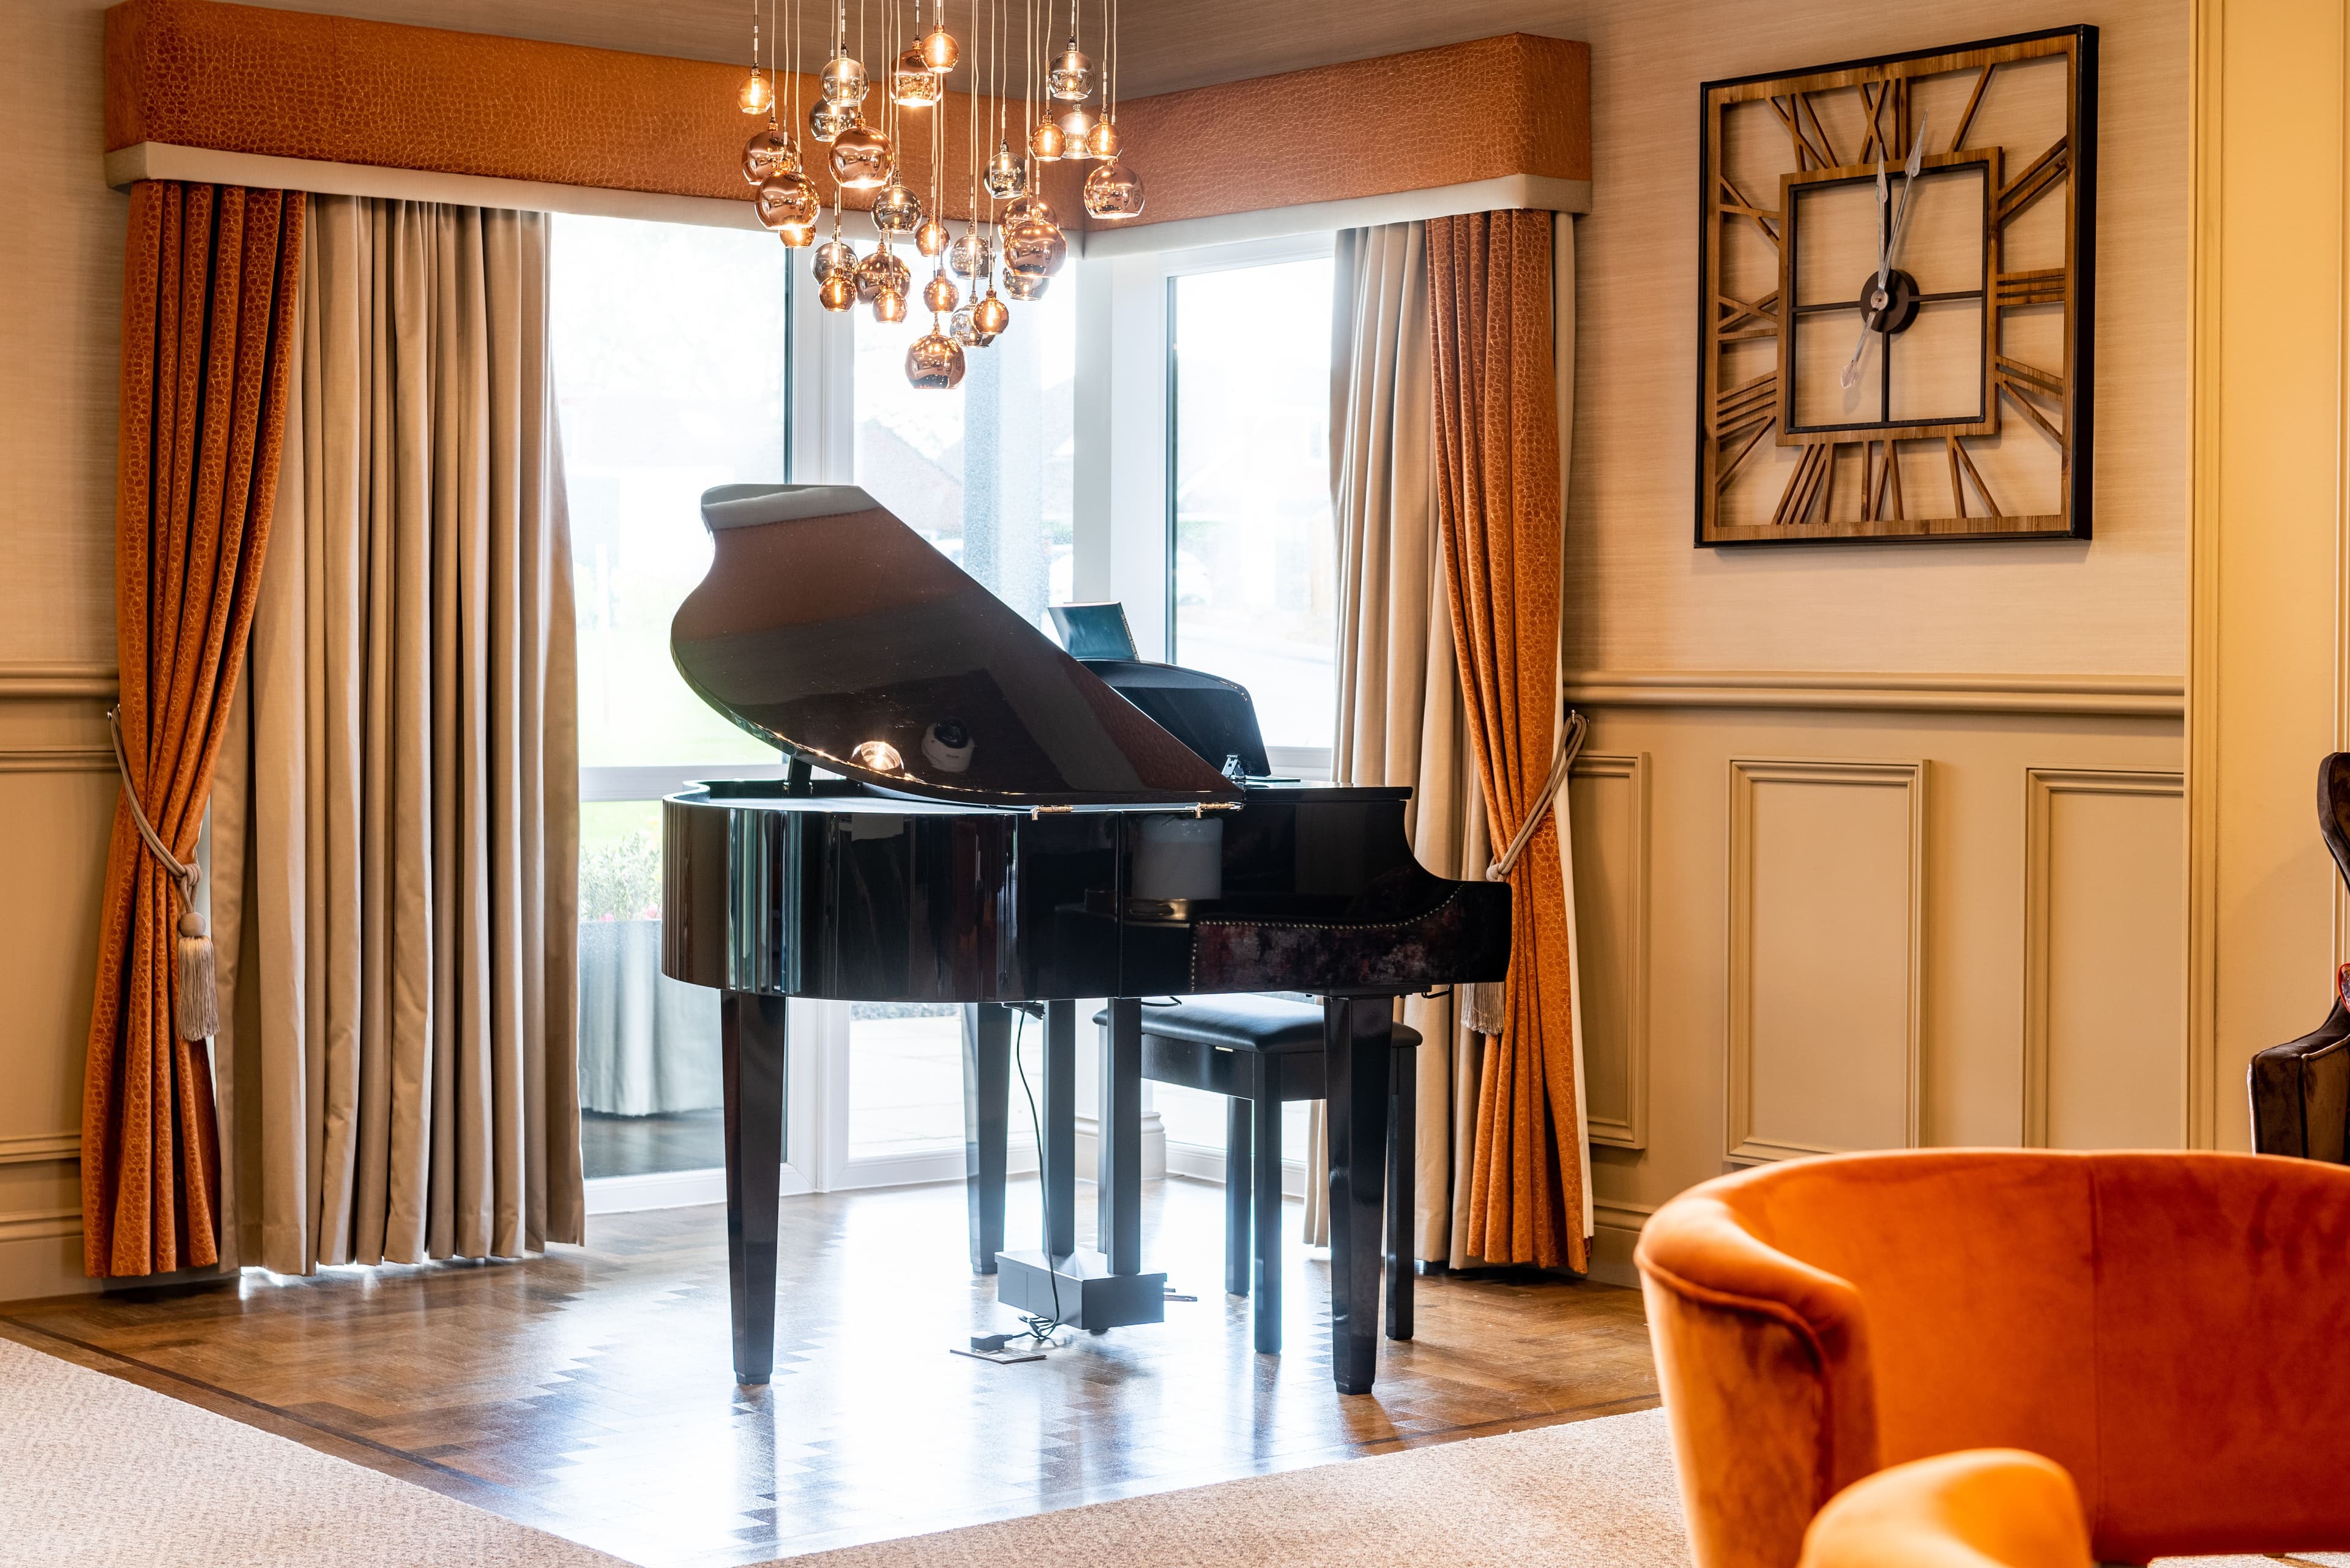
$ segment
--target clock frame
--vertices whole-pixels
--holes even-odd
[[[1831,542],[2089,538],[2092,487],[2096,29],[2078,26],[1705,84],[1702,88],[1696,541],[1700,546]],[[1902,230],[1888,305],[1866,317],[1896,212],[1909,193],[1902,169],[1922,133],[1918,213],[1931,213],[1929,252]],[[1846,387],[1833,363],[1859,331],[1858,383]],[[1979,234],[1966,232],[1970,202],[1980,208]],[[1880,158],[1891,199],[1876,192]]]

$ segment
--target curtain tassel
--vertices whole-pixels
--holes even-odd
[[[171,878],[183,910],[177,921],[173,1006],[174,1031],[180,1039],[192,1042],[209,1038],[218,1031],[218,1002],[214,953],[205,917],[195,908],[201,873],[195,864],[183,862],[172,853],[154,829],[134,787],[121,737],[118,707],[108,713],[115,759],[122,777],[124,794],[143,842]]]
[[[1567,779],[1573,763],[1581,750],[1587,732],[1587,721],[1580,712],[1570,709],[1558,727],[1551,772],[1534,808],[1530,810],[1502,855],[1490,864],[1484,874],[1488,881],[1505,882]],[[1506,981],[1480,981],[1461,987],[1463,1026],[1474,1033],[1495,1037],[1503,1033],[1507,1016]]]
[[[174,1000],[174,1021],[177,1035],[184,1041],[207,1039],[219,1032],[217,990],[213,948],[204,916],[192,910],[182,914],[177,923],[177,982]]]

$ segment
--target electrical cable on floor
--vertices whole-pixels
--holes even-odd
[[[1035,1096],[1026,1075],[1022,1048],[1027,1012],[1017,1009],[1012,1055],[1031,1114],[1032,1127],[1039,1154],[1040,1181],[1039,1186],[1043,1231],[1042,1251],[1052,1293],[1053,1311],[1049,1319],[1042,1315],[1023,1314],[1022,1320],[1027,1326],[1027,1335],[1041,1345],[1050,1343],[1050,1336],[1064,1325],[1058,1291],[1058,1269],[1050,1249],[1053,1237],[1051,1211],[1052,1173],[1046,1167],[1046,1149]]]

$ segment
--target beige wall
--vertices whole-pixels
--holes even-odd
[[[1563,28],[1594,47],[1595,210],[1577,223],[1580,332],[1569,532],[1566,665],[1573,696],[1595,722],[1573,788],[1602,1272],[1620,1278],[1643,1217],[1675,1191],[1744,1162],[1818,1149],[1929,1144],[2171,1145],[2186,1141],[2182,746],[2189,355],[2189,38],[2186,4],[1999,1],[1965,9],[1818,0],[1794,6],[1689,0],[1678,4],[1571,5]],[[1699,83],[2085,21],[2101,27],[2095,537],[2089,543],[1703,551],[1691,547]]]
[[[1554,30],[1594,44],[1597,211],[1580,223],[1579,423],[1571,497],[1569,660],[1596,725],[1574,794],[1588,958],[1598,1192],[1617,1262],[1642,1212],[1726,1165],[1735,1061],[1748,1147],[1902,1141],[2017,1143],[2033,1114],[2058,1142],[2158,1137],[2172,1117],[2180,1047],[2173,998],[2179,742],[2173,690],[2185,666],[2187,36],[2183,4],[1979,5],[1955,24],[1942,6],[1686,3],[1564,5]],[[2093,544],[1734,554],[1690,549],[1696,88],[1702,79],[2083,20],[2105,27],[2097,539]],[[97,883],[110,785],[100,766],[110,615],[113,387],[123,202],[99,179],[99,6],[95,0],[27,0],[0,8],[0,107],[17,219],[0,230],[0,851],[13,870],[0,988],[0,1299],[79,1287],[72,1152]],[[567,34],[535,0],[320,5],[318,8],[536,36]],[[659,11],[600,5],[562,12],[608,47],[663,49]],[[1944,691],[1804,685],[1786,671],[1892,671],[1952,676]],[[2115,1076],[2132,1086],[2111,1106],[2085,1102],[2083,1086]],[[1699,691],[1659,681],[1659,672],[1701,672]],[[1733,760],[1743,803],[1732,856]],[[1750,978],[1731,1007],[1732,963]],[[1839,983],[1866,960],[1869,984]],[[2115,1007],[2127,1028],[2095,1027]]]

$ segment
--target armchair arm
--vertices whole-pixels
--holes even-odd
[[[1817,1509],[1844,1486],[1877,1468],[1874,1388],[1860,1295],[1847,1282],[1780,1252],[1752,1235],[1728,1205],[1701,1189],[1664,1205],[1645,1228],[1636,1258],[1642,1273],[1650,1332],[1698,1568],[1794,1568],[1805,1527]]]
[[[2062,1466],[2020,1449],[1960,1450],[1894,1467],[1862,1480],[1835,1497],[1816,1516],[1806,1536],[1801,1568],[2091,1568],[2090,1539],[2074,1484]]]

